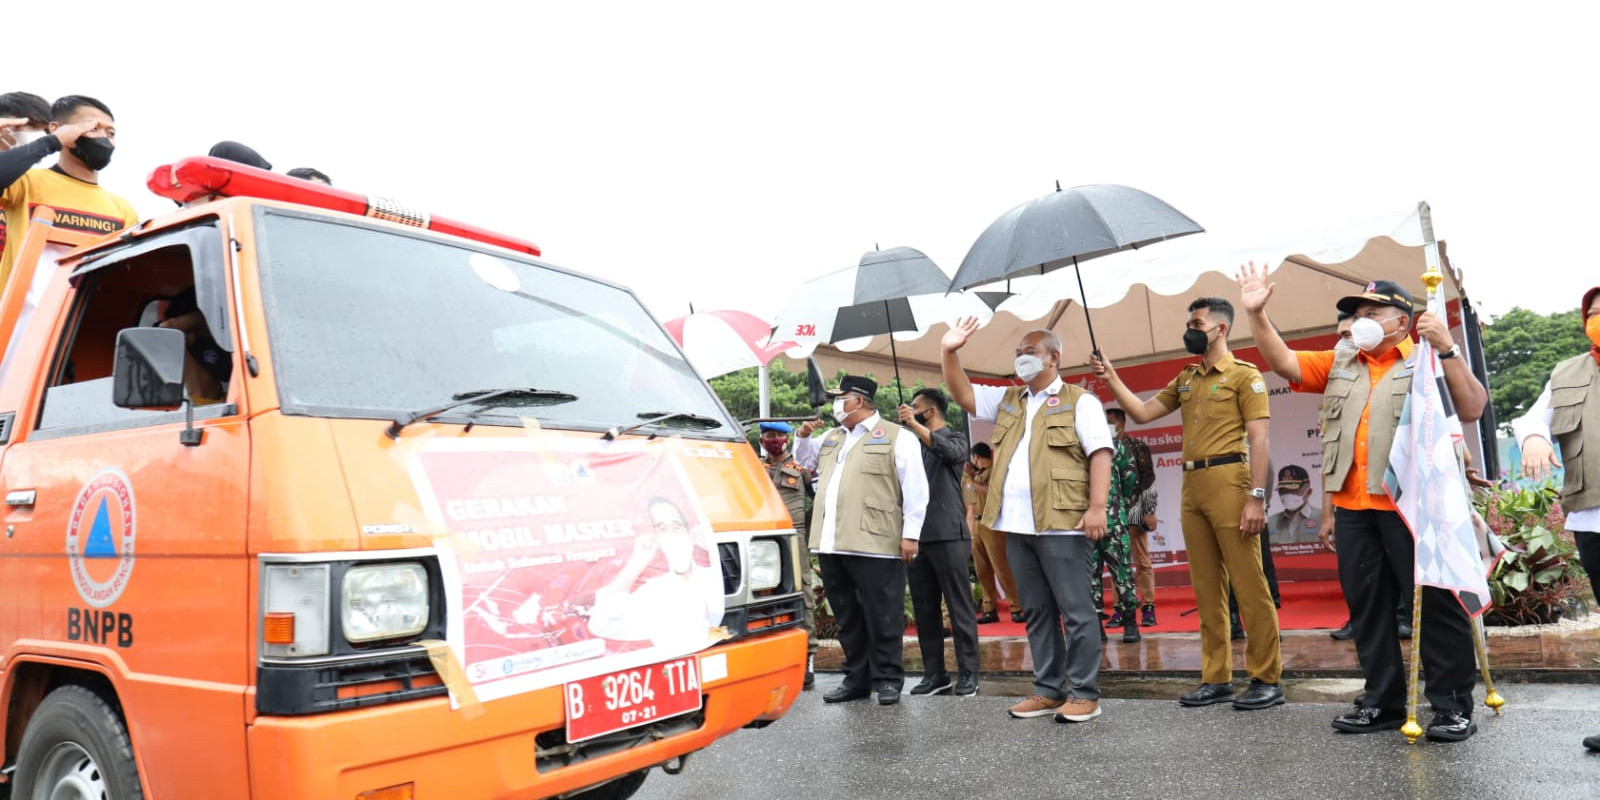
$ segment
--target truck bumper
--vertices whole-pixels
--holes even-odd
[[[247,733],[253,797],[349,799],[389,787],[411,785],[414,797],[471,800],[497,798],[541,798],[582,789],[634,771],[647,769],[703,748],[719,738],[755,722],[775,720],[785,714],[801,691],[806,659],[806,635],[800,630],[789,630],[706,649],[701,660],[727,658],[727,677],[704,683],[703,721],[694,726],[680,719],[674,733],[614,752],[595,751],[564,767],[538,757],[540,746],[553,737],[564,743],[564,701],[560,686],[453,710],[444,697],[306,717],[258,717]]]

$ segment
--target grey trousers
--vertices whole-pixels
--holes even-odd
[[[1098,673],[1102,656],[1099,623],[1087,576],[1092,544],[1084,535],[1034,535],[1006,532],[1007,554],[1026,615],[1026,632],[1034,664],[1034,693],[1053,699],[1080,698],[1099,700]]]

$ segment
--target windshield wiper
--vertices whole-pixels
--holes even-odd
[[[702,430],[707,430],[722,427],[723,423],[716,419],[688,412],[644,412],[637,415],[643,421],[621,428],[613,427],[602,436],[606,440],[613,440],[645,427],[654,425],[673,420],[682,420],[695,423],[700,426]]]
[[[543,400],[537,405],[552,405],[576,401],[579,397],[568,392],[529,388],[509,388],[496,390],[477,390],[452,394],[452,402],[428,409],[412,413],[394,420],[385,432],[391,439],[397,439],[404,427],[421,420],[425,420],[464,405],[501,405],[488,402],[497,398],[522,398]]]

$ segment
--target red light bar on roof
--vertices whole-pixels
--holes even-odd
[[[495,233],[482,228],[431,215],[381,198],[372,198],[313,182],[288,177],[227,160],[210,157],[191,157],[154,169],[147,181],[147,187],[157,195],[183,203],[218,195],[228,197],[252,197],[293,203],[406,224],[538,256],[542,253],[533,243]]]

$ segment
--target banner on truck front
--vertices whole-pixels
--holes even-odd
[[[698,651],[720,638],[724,603],[722,576],[710,525],[673,450],[644,444],[546,436],[475,440],[431,439],[419,449],[412,471],[426,514],[447,533],[439,548],[449,611],[447,638],[478,698],[488,700],[674,658]]]

